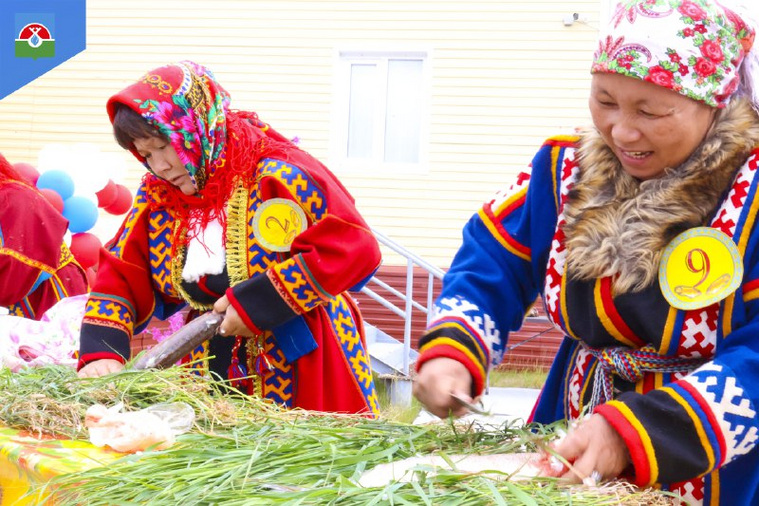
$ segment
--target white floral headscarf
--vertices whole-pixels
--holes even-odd
[[[617,7],[595,53],[591,73],[615,73],[654,83],[714,107],[724,107],[741,84],[740,66],[753,46],[755,30],[737,13],[714,0],[623,0]]]

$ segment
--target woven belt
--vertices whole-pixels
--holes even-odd
[[[593,348],[583,345],[585,349],[599,361],[595,373],[593,391],[589,409],[591,413],[596,406],[614,398],[613,387],[613,374],[634,384],[643,378],[644,373],[653,372],[663,373],[690,372],[707,361],[704,357],[695,358],[687,358],[679,356],[668,356],[657,353],[654,347],[649,345],[639,349],[623,347]]]

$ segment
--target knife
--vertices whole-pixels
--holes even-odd
[[[451,393],[451,396],[457,403],[466,408],[471,412],[477,414],[486,416],[490,416],[492,412],[484,410],[484,406],[480,405],[479,406],[471,403],[467,401],[462,397],[457,394]]]

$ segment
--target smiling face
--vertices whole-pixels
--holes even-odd
[[[185,167],[181,162],[175,150],[167,140],[161,137],[150,137],[146,138],[140,138],[133,141],[136,152],[145,159],[152,172],[159,177],[169,182],[176,187],[186,195],[194,195],[196,191],[189,173]]]
[[[678,166],[684,162],[704,139],[714,119],[717,109],[655,84],[617,74],[597,73],[593,74],[589,104],[593,122],[605,142],[613,151],[628,174],[640,180],[647,180],[662,176],[665,168]]]

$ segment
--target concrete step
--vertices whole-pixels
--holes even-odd
[[[406,377],[404,370],[404,344],[378,328],[365,322],[366,335],[368,350],[370,355],[372,370],[379,375],[393,375],[402,377]],[[418,352],[409,348],[409,371],[413,370],[413,365],[418,357]]]

